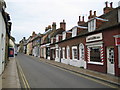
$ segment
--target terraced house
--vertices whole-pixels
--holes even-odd
[[[33,56],[40,57],[40,47],[42,34],[38,33],[32,40],[32,46],[33,50],[32,54]]]
[[[93,15],[91,9],[90,12],[87,22],[84,22],[84,18],[83,16],[82,21],[80,17],[79,16],[78,26],[74,26],[71,30],[68,30],[59,35],[56,36],[56,43],[54,43],[55,47],[55,61],[61,62],[62,63],[69,64],[75,66],[100,72],[105,73],[111,74],[113,75],[120,76],[120,53],[119,55],[120,49],[120,42],[119,44],[120,38],[120,6],[116,8],[114,8],[112,7],[112,3],[111,1],[109,8],[108,6],[108,2],[104,3],[106,4],[105,8],[103,8],[103,14],[99,16],[96,16],[96,12],[95,10]],[[60,39],[61,36],[62,38],[62,40],[58,40]],[[51,57],[52,58],[53,58],[52,54]]]
[[[9,41],[10,37],[11,27],[12,23],[10,21],[10,17],[8,13],[6,11],[5,13],[6,5],[6,4],[4,0],[0,0],[0,76],[4,70],[5,66],[7,63],[9,59],[8,56]]]

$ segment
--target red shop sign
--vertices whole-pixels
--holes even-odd
[[[116,38],[115,37],[116,45],[116,46],[120,45],[120,37]]]

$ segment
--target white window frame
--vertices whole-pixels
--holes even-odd
[[[88,54],[88,62],[86,63],[94,64],[103,65],[103,62],[96,62],[90,61],[90,48],[93,47],[97,47],[98,46],[103,47],[103,44],[95,44],[97,45],[93,45],[87,46]],[[101,57],[101,52],[100,55]]]
[[[63,47],[62,50],[63,59],[65,59],[65,47]]]
[[[72,49],[72,59],[74,60],[79,60],[74,58],[74,53],[73,49],[76,49],[77,51],[77,46],[73,46]],[[78,50],[77,52],[77,59],[78,57]]]
[[[62,40],[65,40],[66,38],[66,32],[63,32],[62,35],[63,35]]]
[[[68,45],[66,51],[67,49],[67,59],[70,59],[70,47]]]
[[[120,9],[118,9],[118,22],[120,22]],[[120,3],[120,2],[119,1],[119,3]]]
[[[56,58],[59,58],[59,49],[57,47],[56,52]]]
[[[60,41],[59,40],[59,35],[56,35],[56,42]]]
[[[75,37],[77,34],[77,27],[76,27],[72,29],[72,37]]]
[[[84,46],[83,43],[82,43],[79,45],[79,58],[81,60],[81,57],[84,58],[82,60],[85,60],[85,49],[84,49]],[[82,55],[82,52],[81,49],[83,49],[83,55]],[[82,56],[81,56],[82,55]],[[83,56],[83,57],[82,56]]]
[[[118,66],[120,69],[120,46],[118,46]]]
[[[90,32],[95,31],[96,27],[96,19],[93,19],[89,21],[88,24],[88,31]]]

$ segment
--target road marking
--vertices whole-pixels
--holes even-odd
[[[92,81],[94,81],[103,85],[113,88],[119,88],[117,86],[110,84],[106,82],[95,79],[91,77],[83,76],[85,75],[80,74],[70,71],[58,66],[56,66],[47,62],[45,62],[39,59],[38,61],[44,63],[48,64],[49,65],[57,68],[62,70],[73,74],[84,78],[88,79]],[[31,56],[32,59],[34,59],[34,58],[35,57]],[[35,59],[35,60],[36,60],[37,59]]]
[[[26,90],[31,90],[30,87],[30,85],[29,85],[27,80],[25,76],[21,66],[20,65],[18,59],[17,61],[16,59],[19,70],[23,83]]]
[[[56,66],[47,62],[43,62],[57,68],[67,72],[69,72],[75,75],[88,79],[96,82],[104,85],[112,88],[119,88],[117,86],[106,83],[103,81],[97,80],[91,77],[84,76],[84,75],[73,72],[62,68],[58,66]],[[40,59],[39,61],[41,61]]]

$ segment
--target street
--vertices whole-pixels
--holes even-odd
[[[30,87],[31,88],[111,88],[107,86],[96,82],[79,76],[71,73],[67,71],[63,70],[60,69],[46,63],[39,61],[39,58],[37,58],[31,57],[20,53],[16,56],[16,60],[19,62],[19,66],[20,65],[22,69],[24,74],[27,81],[27,83]],[[24,83],[23,86],[24,88]]]

